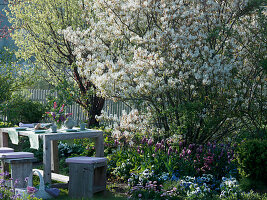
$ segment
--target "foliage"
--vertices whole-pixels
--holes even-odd
[[[88,114],[90,124],[96,124],[95,115],[99,114],[104,104],[104,99],[100,98],[95,95],[95,88],[90,79],[86,78],[83,73],[77,69],[76,61],[76,57],[73,52],[74,50],[72,46],[59,31],[68,27],[71,26],[76,30],[81,29],[85,29],[89,26],[85,20],[87,16],[82,12],[85,8],[85,4],[81,1],[72,0],[68,1],[62,0],[41,0],[27,0],[19,1],[13,0],[9,2],[9,8],[6,12],[10,22],[15,29],[11,36],[18,48],[16,55],[32,64],[27,71],[34,71],[34,76],[37,79],[43,78],[52,85],[55,90],[59,91],[67,98],[81,105]]]
[[[266,189],[267,185],[266,180],[256,180],[252,178],[248,177],[241,177],[240,182],[239,180],[240,184],[240,187],[242,190],[247,192],[252,190],[260,193],[266,193]]]
[[[16,95],[13,95],[10,101],[6,102],[6,104],[4,108],[4,112],[6,115],[8,119],[8,121],[14,124],[19,124],[17,123],[22,122],[33,123],[40,122],[45,111],[45,106],[42,104],[38,102],[30,100],[23,96],[15,94]]]
[[[184,137],[187,143],[205,143],[209,141],[216,141],[231,134],[241,126],[239,117],[253,125],[252,121],[248,119],[255,103],[257,110],[264,108],[266,96],[264,92],[265,84],[265,74],[262,68],[258,66],[252,52],[257,50],[262,58],[266,53],[266,37],[261,40],[256,37],[262,33],[256,12],[261,12],[259,6],[264,5],[264,1],[223,1],[137,1],[127,0],[118,2],[114,0],[102,1],[93,1],[87,0],[87,6],[88,22],[91,26],[86,30],[76,30],[70,27],[63,31],[64,35],[75,47],[75,53],[79,70],[84,72],[98,88],[101,96],[124,101],[138,110],[133,112],[115,127],[117,132],[123,134],[125,130],[130,133],[141,132],[147,133],[152,131],[156,134],[162,133],[168,136],[178,133]],[[256,49],[247,52],[248,47],[257,44]],[[239,114],[246,111],[246,108],[251,108],[245,116]],[[246,35],[247,29],[251,33]],[[265,21],[267,16],[262,15]],[[263,119],[259,122],[264,122],[264,114]]]
[[[248,177],[252,179],[266,181],[267,179],[267,173],[266,169],[267,161],[267,151],[266,153],[267,145],[267,141],[265,138],[264,140],[258,139],[249,139],[251,140],[246,140],[241,143],[238,147],[237,155],[237,159],[239,164],[239,168],[240,172],[243,177]]]
[[[0,120],[0,128],[13,127],[15,126],[11,123],[9,122],[1,122]]]
[[[14,54],[14,50],[11,50],[7,48],[2,48],[4,49],[0,49],[0,101],[0,110],[4,109],[3,108],[3,104],[10,99],[13,93],[14,92],[30,84],[31,84],[31,80],[28,79],[25,75],[26,74],[21,74],[19,70],[20,66],[19,64],[15,65],[16,59]]]

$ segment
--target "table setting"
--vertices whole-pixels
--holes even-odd
[[[26,134],[29,138],[30,143],[30,147],[34,149],[39,149],[39,135],[41,134],[45,134],[66,133],[75,133],[80,131],[84,131],[89,130],[85,128],[85,123],[80,123],[80,128],[78,127],[73,127],[76,125],[76,121],[74,120],[70,117],[64,122],[64,126],[61,126],[60,129],[57,129],[58,126],[53,123],[35,123],[29,124],[19,123],[19,127],[7,128],[6,128],[10,139],[13,144],[19,144],[19,135],[24,135]]]

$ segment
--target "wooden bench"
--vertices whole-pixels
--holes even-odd
[[[69,196],[72,198],[91,198],[95,192],[105,191],[106,187],[106,176],[107,162],[107,158],[99,157],[72,157],[74,158],[70,158],[66,159],[66,163],[68,163],[69,167],[69,186],[68,184],[69,192]]]
[[[0,153],[0,158],[2,162],[7,163],[11,165],[11,179],[12,177],[11,186],[13,187],[26,188],[27,184],[25,180],[25,179],[27,176],[28,178],[32,171],[32,163],[36,160],[34,157],[33,153],[25,152],[12,152],[8,153]]]

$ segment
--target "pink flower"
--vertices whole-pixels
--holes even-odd
[[[58,108],[57,107],[57,103],[55,101],[54,103],[54,109]]]

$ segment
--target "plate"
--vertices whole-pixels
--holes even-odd
[[[15,127],[16,131],[24,131],[28,128],[26,127],[16,127],[16,129]]]
[[[66,129],[66,132],[77,132],[77,129]]]
[[[47,131],[45,130],[34,130],[35,133],[45,133]]]

